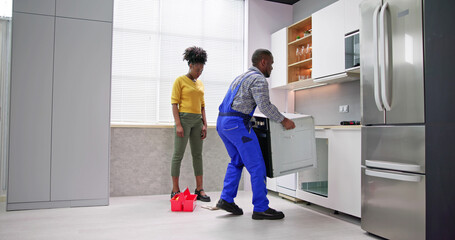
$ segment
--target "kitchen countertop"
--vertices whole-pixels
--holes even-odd
[[[316,130],[331,129],[358,129],[360,130],[362,125],[316,125],[315,128]]]

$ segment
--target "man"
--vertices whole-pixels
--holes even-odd
[[[266,172],[265,165],[259,143],[255,133],[251,129],[249,122],[253,114],[256,107],[271,120],[281,123],[285,129],[291,129],[295,128],[294,122],[284,117],[273,104],[270,104],[268,84],[266,80],[271,74],[273,61],[273,57],[270,51],[263,49],[257,49],[252,56],[252,62],[253,66],[246,72],[237,77],[231,84],[227,93],[222,103],[219,108],[219,115],[217,121],[217,131],[224,143],[230,157],[231,161],[228,165],[225,177],[223,190],[219,201],[216,206],[235,215],[242,215],[244,211],[234,203],[234,199],[237,195],[238,185],[244,165],[251,176],[251,182],[253,194],[253,219],[283,219],[285,214],[268,207],[269,202],[267,198],[266,179]]]

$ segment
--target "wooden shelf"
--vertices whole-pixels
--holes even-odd
[[[306,59],[302,61],[301,61],[288,65],[289,68],[298,68],[300,67],[310,69],[312,66],[312,58],[308,58],[310,59]]]
[[[312,36],[311,32],[312,26],[312,18],[311,16],[292,25],[287,28],[287,57],[288,55],[287,64],[287,89],[294,89],[309,86],[315,85],[312,79],[298,80],[299,76],[303,76],[312,77],[312,57],[301,61],[297,61],[296,50],[300,48],[306,47],[312,45]],[[304,36],[306,31],[310,31],[309,35]]]
[[[296,40],[289,43],[287,44],[290,46],[294,46],[305,45],[312,42],[312,34],[311,34],[309,35],[308,35],[302,38]]]
[[[310,16],[288,27],[288,43],[291,42],[296,41],[294,40],[298,37],[296,36],[301,36],[303,39],[303,35],[304,31],[311,29],[312,21],[312,20],[311,16]]]

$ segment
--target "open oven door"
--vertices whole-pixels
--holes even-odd
[[[280,123],[272,122],[262,114],[255,114],[254,119],[255,123],[253,127],[260,143],[267,171],[267,177],[272,178],[298,172],[303,169],[311,167],[316,167],[316,149],[314,125],[314,121],[312,116],[297,114],[290,114],[284,113],[284,116],[294,121],[296,127],[291,130],[285,130]]]

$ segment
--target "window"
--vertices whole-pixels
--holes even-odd
[[[187,62],[183,61],[183,53],[186,48],[192,46],[198,46],[203,48],[207,51],[208,59],[200,79],[204,82],[207,120],[210,125],[215,124],[218,112],[218,108],[232,80],[243,71],[243,54],[244,0],[116,0],[114,7],[113,51],[112,74],[111,120],[112,124],[173,124],[172,108],[170,102],[172,86],[176,78],[189,72]]]
[[[0,0],[0,17],[11,17],[12,15],[12,0]]]

